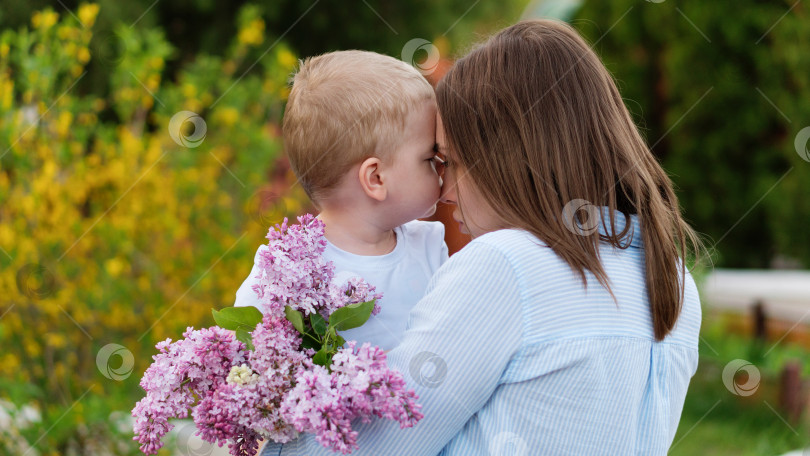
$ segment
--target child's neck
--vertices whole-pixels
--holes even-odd
[[[377,256],[392,252],[396,246],[397,241],[395,231],[387,227],[383,227],[371,220],[365,219],[347,211],[338,211],[325,209],[318,216],[325,225],[325,236],[328,241],[340,249],[358,255]]]

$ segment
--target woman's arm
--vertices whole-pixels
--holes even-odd
[[[419,455],[435,455],[461,431],[467,421],[489,400],[511,358],[519,348],[522,331],[522,321],[519,284],[511,264],[499,250],[484,243],[473,242],[451,258],[432,278],[426,296],[412,309],[407,330],[401,343],[388,354],[388,364],[402,373],[409,388],[415,389],[425,417],[413,428],[401,430],[396,422],[374,418],[368,423],[354,422],[353,427],[359,433],[358,448],[352,455],[408,454]],[[300,437],[297,445],[285,445],[282,455],[330,455],[334,454],[317,443],[311,435]]]

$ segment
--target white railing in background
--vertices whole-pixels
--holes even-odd
[[[725,309],[745,313],[750,313],[753,305],[759,301],[763,303],[769,318],[798,322],[802,321],[810,323],[810,271],[778,270],[748,270],[716,269],[708,275],[700,288],[703,307]]]

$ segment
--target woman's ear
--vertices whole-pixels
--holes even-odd
[[[385,200],[387,196],[387,190],[384,183],[381,171],[381,160],[376,157],[370,157],[361,163],[359,170],[359,180],[364,192],[371,198],[381,202]]]

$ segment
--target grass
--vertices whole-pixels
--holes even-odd
[[[802,422],[786,424],[784,414],[778,408],[779,377],[763,373],[762,380],[755,394],[748,397],[737,396],[727,390],[720,375],[725,364],[714,359],[702,358],[696,374],[692,379],[685,403],[681,421],[670,451],[670,455],[742,456],[778,455],[810,446],[810,414],[806,410]]]

